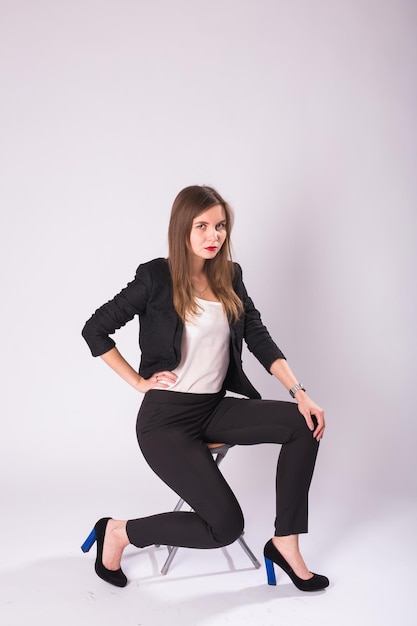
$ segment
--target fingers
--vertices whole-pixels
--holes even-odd
[[[324,416],[320,416],[319,419],[316,415],[317,425],[313,433],[313,437],[319,442],[322,438],[324,434],[325,426]]]
[[[325,426],[323,425],[321,425],[316,428],[313,434],[313,437],[318,441],[319,441],[323,438]]]
[[[309,412],[305,412],[307,413],[303,413],[303,415],[307,424],[308,428],[312,431],[314,431],[314,423],[311,416]]]
[[[324,434],[325,424],[324,415],[324,411],[321,409],[316,409],[301,407],[299,405],[299,409],[305,419],[307,425],[310,430],[313,434],[313,436],[317,441],[321,440]]]
[[[154,383],[154,387],[165,388],[170,386],[168,385],[175,383],[177,379],[177,375],[175,373],[168,371],[164,371],[153,374],[152,380]]]

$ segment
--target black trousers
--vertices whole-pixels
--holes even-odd
[[[244,523],[242,511],[236,498],[214,461],[206,443],[222,443],[248,445],[263,443],[282,443],[277,466],[275,535],[280,536],[307,532],[308,506],[308,494],[319,444],[313,437],[295,403],[267,400],[256,400],[224,397],[223,391],[217,394],[195,394],[150,390],[145,396],[138,414],[137,427],[138,442],[146,460],[157,475],[193,508],[192,512],[169,512],[127,521],[127,536],[133,545],[143,547],[154,544],[201,548],[213,548],[228,545],[241,535]]]

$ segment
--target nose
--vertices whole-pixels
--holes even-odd
[[[217,241],[219,237],[219,231],[215,228],[217,227],[213,227],[211,230],[211,232],[209,234],[209,239]]]

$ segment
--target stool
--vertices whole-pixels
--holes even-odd
[[[213,456],[217,467],[222,462],[230,448],[234,446],[230,444],[208,444],[208,448]],[[245,541],[242,534],[237,540],[237,541],[249,558],[253,564],[255,568],[260,568],[261,565],[252,552]],[[167,546],[168,550],[168,556],[161,570],[162,575],[166,575],[173,560],[179,548],[178,546]],[[174,511],[179,511],[186,502],[181,497],[174,509]]]

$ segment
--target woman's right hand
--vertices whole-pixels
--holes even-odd
[[[150,378],[146,379],[141,377],[137,384],[134,385],[137,390],[143,393],[153,389],[166,389],[176,382],[178,376],[173,372],[164,370],[164,371],[154,373]]]
[[[165,371],[155,372],[150,378],[146,379],[140,376],[122,356],[115,346],[107,352],[100,356],[106,364],[112,369],[124,380],[135,389],[143,393],[156,388],[165,389],[177,381],[177,375],[170,371]]]

